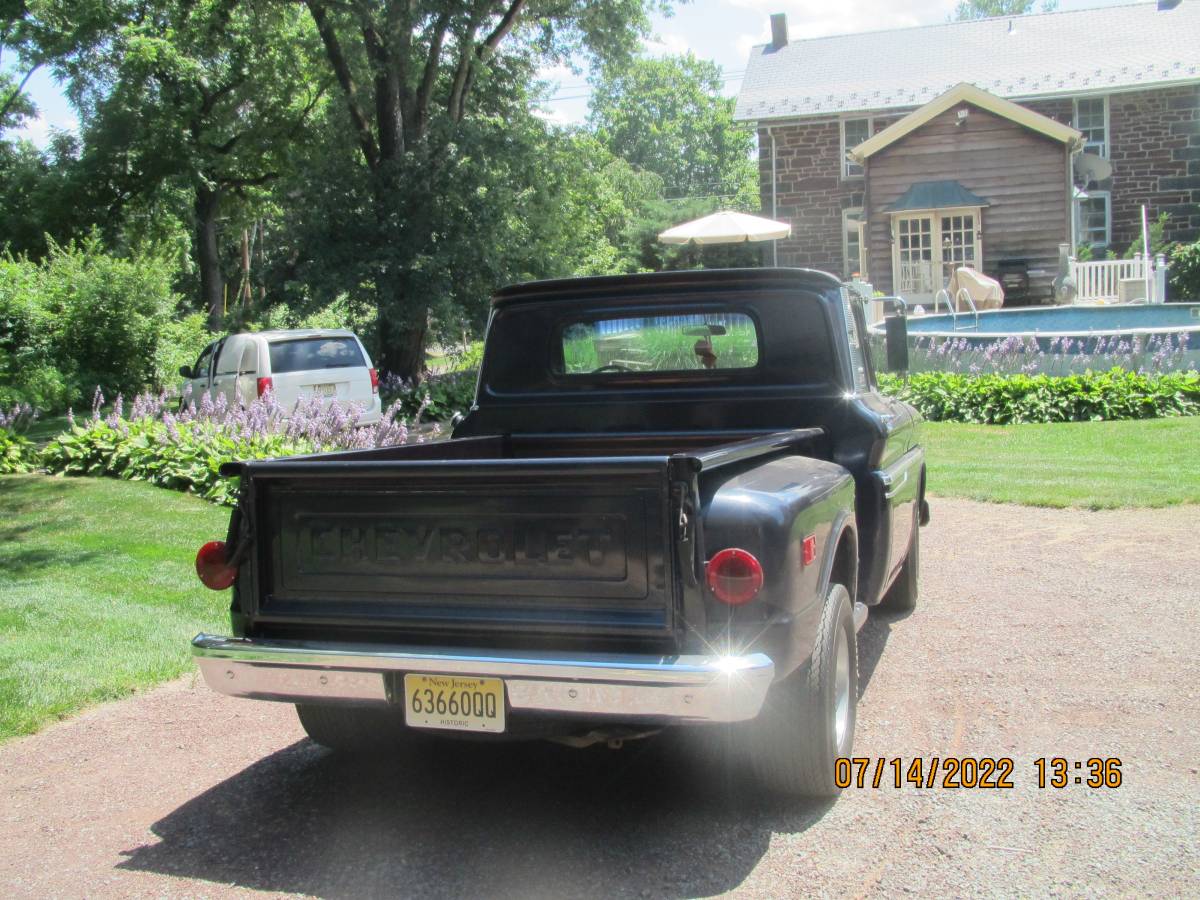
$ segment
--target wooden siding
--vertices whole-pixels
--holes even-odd
[[[1057,270],[1059,244],[1070,241],[1066,146],[1010,121],[973,106],[964,125],[956,125],[958,105],[871,157],[866,166],[866,199],[869,233],[869,275],[877,290],[892,293],[891,215],[883,210],[916,182],[954,180],[991,204],[982,211],[982,269],[995,277],[999,261],[1011,258],[1028,259],[1030,269],[1046,269],[1046,276],[1030,278],[1033,296],[1046,295]]]

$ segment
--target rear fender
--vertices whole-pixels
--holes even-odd
[[[708,644],[733,653],[765,652],[774,660],[776,676],[781,678],[809,657],[816,637],[823,602],[835,564],[837,547],[848,533],[855,539],[854,484],[850,474],[838,465],[803,457],[787,457],[756,466],[716,486],[701,484],[704,513],[704,549],[708,558],[721,549],[736,547],[756,555],[764,569],[764,586],[758,597],[741,607],[727,607],[705,590]],[[806,538],[816,542],[816,559],[807,563],[803,555]],[[703,493],[706,486],[712,493],[706,498]]]

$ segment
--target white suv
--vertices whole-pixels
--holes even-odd
[[[354,403],[363,411],[362,424],[375,424],[382,418],[378,376],[361,341],[351,331],[305,329],[234,334],[213,342],[204,349],[194,365],[181,367],[180,373],[191,386],[193,399],[197,401],[206,391],[214,399],[223,394],[230,403],[247,405],[270,390],[282,409],[289,410],[299,401],[318,396],[325,407],[336,400],[344,410]]]

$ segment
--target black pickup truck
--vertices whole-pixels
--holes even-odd
[[[858,685],[856,634],[873,605],[909,610],[917,600],[919,527],[928,517],[918,414],[876,389],[861,309],[834,277],[809,270],[762,269],[681,272],[540,282],[502,289],[494,298],[475,403],[448,441],[229,465],[225,473],[241,477],[241,495],[225,541],[208,544],[196,561],[204,582],[232,589],[232,637],[198,635],[192,647],[208,685],[229,695],[295,703],[308,735],[336,751],[429,735],[548,738],[576,745],[630,740],[673,725],[718,726],[728,731],[765,787],[785,794],[833,794],[835,758],[851,753]]]

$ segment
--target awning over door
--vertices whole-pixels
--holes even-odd
[[[915,183],[900,197],[884,208],[885,212],[897,212],[913,210],[929,210],[953,208],[977,208],[989,206],[989,202],[963,187],[959,182],[952,180]]]

